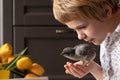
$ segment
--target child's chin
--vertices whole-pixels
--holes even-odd
[[[94,45],[99,45],[101,44],[97,42],[93,42]]]

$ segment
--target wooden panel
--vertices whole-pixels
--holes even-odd
[[[54,25],[61,24],[57,22],[54,18],[52,8],[52,1],[50,0],[14,0],[13,4],[15,9],[14,10],[14,15],[13,19],[14,21],[13,25]]]
[[[46,71],[45,72],[45,76],[48,76],[50,80],[79,80],[81,79],[77,79],[71,76],[65,75],[63,66],[66,62],[67,61],[72,61],[70,60],[69,60],[60,55],[61,52],[64,47],[73,46],[80,43],[83,43],[83,41],[79,41],[75,33],[58,34],[55,33],[56,29],[65,29],[67,28],[59,27],[28,27],[15,27],[14,30],[14,48],[16,54],[18,52],[27,46],[29,47],[27,53],[27,54],[31,56],[31,57],[34,61],[39,63],[40,64],[44,67]],[[89,75],[83,78],[82,80],[87,80],[89,79],[94,80],[94,79],[89,73]]]

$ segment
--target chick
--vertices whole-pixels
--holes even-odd
[[[74,47],[68,47],[64,48],[61,54],[62,55],[67,58],[75,61],[82,61],[83,63],[83,65],[85,65],[91,61],[94,60],[95,56],[96,58],[96,50],[94,46],[88,43],[85,43],[77,45]]]

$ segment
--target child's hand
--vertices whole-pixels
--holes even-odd
[[[88,74],[91,68],[91,64],[93,63],[90,63],[85,66],[83,66],[83,62],[79,61],[80,62],[73,63],[67,62],[64,66],[66,70],[65,71],[66,74],[69,74],[74,76],[80,78],[84,77],[87,73]]]

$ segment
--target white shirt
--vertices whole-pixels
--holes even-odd
[[[103,80],[120,80],[120,24],[119,24],[115,31],[111,34],[109,32],[107,36],[100,46],[100,58],[101,64],[103,71]]]

